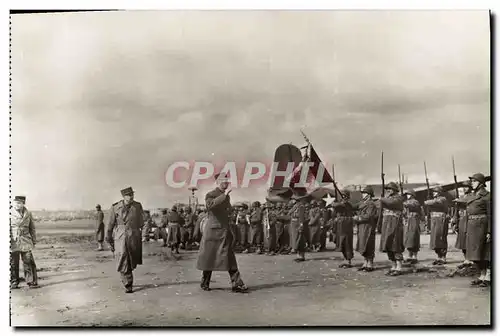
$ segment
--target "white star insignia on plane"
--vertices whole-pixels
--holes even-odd
[[[326,206],[328,206],[332,204],[335,200],[335,198],[331,197],[329,193],[328,192],[327,197],[325,197],[322,199],[326,202]]]

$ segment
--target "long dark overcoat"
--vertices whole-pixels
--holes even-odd
[[[115,249],[115,258],[117,262],[117,271],[120,272],[128,270],[127,263],[130,262],[131,269],[135,269],[137,265],[142,265],[142,247],[141,228],[143,225],[143,209],[141,203],[134,201],[128,206],[122,200],[112,205],[110,211],[110,215],[107,227],[107,240],[113,242]]]
[[[403,197],[397,193],[391,196],[381,198],[380,201],[383,213],[380,243],[380,251],[383,252],[402,253],[404,250],[404,232],[402,219],[403,201]]]
[[[404,208],[406,213],[406,217],[404,225],[404,247],[415,251],[419,251],[420,247],[420,237],[421,233],[420,228],[420,223],[424,216],[423,210],[418,200],[414,199],[404,201]]]
[[[373,257],[375,253],[376,228],[378,217],[378,210],[374,201],[371,198],[358,203],[356,207],[357,213],[356,223],[358,227],[357,236],[356,251],[363,255]]]
[[[217,188],[206,194],[205,200],[206,202],[207,216],[203,226],[203,230],[197,262],[197,269],[205,271],[222,271],[237,270],[238,268],[234,252],[232,247],[233,238],[230,226],[229,216],[231,210],[230,197],[224,193],[221,189]]]
[[[447,216],[448,210],[448,203],[446,197],[442,196],[439,196],[433,199],[425,201],[425,205],[428,207],[431,214],[431,232],[429,248],[432,250],[439,249],[448,249],[448,243],[447,239],[448,233],[448,220]]]
[[[466,252],[466,260],[475,261],[491,260],[491,243],[486,242],[486,235],[491,232],[491,197],[489,192],[485,188],[481,188],[471,195],[460,200],[461,203],[465,203],[467,206],[466,211],[468,216],[467,221]]]

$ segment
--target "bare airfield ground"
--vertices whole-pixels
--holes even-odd
[[[199,287],[200,273],[195,267],[197,251],[182,252],[179,259],[175,260],[156,242],[145,243],[143,250],[143,263],[134,273],[134,294],[124,294],[110,251],[96,252],[92,234],[93,222],[88,220],[37,222],[39,241],[34,252],[40,278],[40,288],[28,290],[23,282],[21,289],[11,291],[11,319],[14,326],[269,326],[329,325],[333,326],[400,325],[490,325],[490,289],[471,288],[467,277],[446,277],[447,273],[462,259],[461,252],[451,247],[446,268],[435,268],[435,272],[411,272],[401,277],[389,277],[384,275],[389,265],[385,255],[377,253],[375,262],[378,270],[371,273],[362,273],[352,269],[346,270],[337,268],[342,259],[340,253],[332,251],[308,254],[306,263],[294,263],[292,255],[271,256],[238,254],[237,259],[244,280],[251,290],[248,294],[231,293],[227,272],[215,272],[212,281],[212,292],[201,291]],[[419,255],[422,266],[431,264],[435,254],[428,249],[429,235],[422,235],[422,250]],[[353,264],[360,265],[363,259],[356,252]],[[449,245],[454,246],[456,235],[449,235]]]

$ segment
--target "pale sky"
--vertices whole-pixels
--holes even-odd
[[[130,185],[136,190],[136,197],[146,208],[170,206],[176,200],[187,202],[189,191],[168,188],[163,179],[170,163],[181,160],[246,160],[271,162],[276,147],[284,143],[304,144],[299,130],[302,126],[328,168],[335,162],[337,180],[342,184],[378,183],[380,174],[380,151],[385,151],[386,180],[396,180],[398,162],[411,183],[424,181],[423,160],[427,162],[431,183],[452,182],[451,155],[455,156],[458,178],[463,179],[475,172],[490,173],[490,80],[489,12],[485,11],[403,11],[231,12],[130,11],[94,13],[13,15],[12,23],[12,193],[26,195],[31,209],[91,209],[97,202],[107,207],[121,198],[119,190]],[[265,187],[233,191],[232,200],[265,199]]]

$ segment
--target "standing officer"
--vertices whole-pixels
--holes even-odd
[[[472,281],[471,285],[476,286],[488,287],[491,283],[491,264],[491,198],[490,194],[485,187],[486,182],[484,174],[477,173],[470,177],[473,191],[471,194],[457,200],[460,203],[466,203],[467,221],[466,254],[466,259],[472,261],[478,265],[481,272],[479,279]]]
[[[376,231],[378,216],[378,210],[373,199],[374,195],[374,191],[371,186],[367,186],[361,191],[362,195],[362,201],[357,206],[357,214],[354,218],[354,221],[357,225],[357,237],[356,251],[360,253],[364,258],[364,263],[359,270],[362,271],[370,272],[374,270],[373,260],[375,255],[375,245]]]
[[[448,230],[448,220],[447,216],[448,212],[448,202],[446,198],[443,194],[443,190],[441,186],[436,186],[433,190],[433,199],[424,201],[430,212],[431,218],[431,226],[430,249],[434,250],[438,258],[432,263],[435,265],[442,265],[446,263],[446,259],[448,244],[447,240]]]
[[[343,253],[345,261],[338,267],[345,268],[351,268],[352,266],[351,261],[353,257],[353,222],[354,208],[350,202],[350,190],[342,190],[343,200],[333,202],[332,206],[337,215],[337,219],[336,250]]]
[[[193,242],[194,227],[196,222],[197,218],[196,214],[192,211],[191,207],[187,207],[185,211],[185,223],[181,229],[181,234],[182,238],[181,242],[184,247],[186,250],[190,250]]]
[[[229,225],[229,214],[231,207],[229,195],[231,191],[227,177],[217,174],[215,178],[218,184],[217,188],[206,194],[205,199],[207,211],[207,218],[204,226],[197,263],[197,269],[203,271],[201,283],[201,288],[206,291],[210,290],[210,282],[212,271],[228,271],[231,279],[232,291],[240,293],[248,291],[248,287],[246,287],[241,278],[236,259],[232,246],[233,237]]]
[[[248,208],[247,204],[243,203],[238,211],[236,220],[236,224],[239,230],[240,236],[239,234],[240,245],[243,253],[249,253],[249,230],[250,232],[249,221]]]
[[[322,212],[319,206],[320,201],[316,202],[312,201],[311,203],[312,207],[309,211],[309,221],[308,226],[309,236],[308,234],[309,242],[309,246],[312,252],[319,252],[321,243],[320,244],[321,236],[321,220]]]
[[[257,254],[262,254],[263,236],[263,211],[260,202],[256,201],[252,204],[252,210],[250,216],[251,238],[251,244]]]
[[[104,215],[100,205],[98,203],[96,206],[96,239],[98,243],[98,251],[103,251],[104,233],[105,229],[104,220]]]
[[[285,208],[285,204],[281,203],[277,203],[277,220],[276,225],[277,253],[282,254],[286,253],[288,249],[288,228],[287,224],[290,220],[286,209]]]
[[[384,187],[388,191],[388,195],[379,199],[380,207],[383,212],[383,216],[381,228],[380,249],[381,252],[387,253],[389,259],[392,263],[392,268],[385,275],[397,276],[402,274],[402,266],[404,246],[404,233],[402,220],[403,202],[403,197],[398,193],[399,189],[397,184],[395,182],[391,182]]]
[[[134,191],[130,186],[120,191],[123,199],[113,204],[110,210],[110,216],[107,228],[106,239],[110,246],[112,251],[116,250],[117,270],[121,275],[121,279],[127,293],[133,293],[133,271],[138,265],[142,265],[142,253],[141,228],[144,222],[142,205],[134,200]]]
[[[267,236],[268,246],[268,251],[267,255],[271,255],[272,256],[276,254],[277,250],[277,233],[276,231],[278,219],[278,215],[277,210],[273,204],[269,202],[266,207],[266,210],[268,218],[268,232]]]
[[[466,246],[467,224],[467,220],[466,203],[462,202],[457,203],[457,208],[452,219],[452,224],[457,232],[457,235],[455,247],[462,251],[465,261],[461,264],[456,267],[460,269],[474,264],[466,258]],[[472,191],[472,184],[470,180],[467,180],[464,184],[464,196],[467,197],[471,195]]]
[[[184,220],[181,215],[178,211],[178,206],[174,205],[169,213],[167,217],[168,225],[168,233],[167,246],[171,249],[172,253],[179,253],[179,247],[181,239],[181,233],[180,228],[182,224],[183,226]]]
[[[292,207],[289,212],[289,215],[291,219],[290,227],[291,233],[291,237],[292,250],[297,253],[297,258],[294,260],[298,262],[305,261],[306,239],[304,230],[304,226],[306,221],[306,206],[309,200],[309,194],[304,196],[297,196],[294,198],[298,201],[293,200]]]
[[[420,248],[420,223],[425,217],[422,207],[420,203],[416,198],[416,192],[412,189],[405,192],[406,198],[403,204],[406,216],[406,220],[404,224],[404,247],[408,250],[409,254],[408,261],[413,264],[418,263],[417,255]]]
[[[166,247],[167,246],[168,238],[167,230],[168,222],[168,213],[167,209],[161,209],[161,211],[160,224],[158,228],[159,232],[159,236],[163,241],[162,247]]]
[[[10,261],[11,273],[10,285],[11,289],[17,289],[19,286],[19,259],[22,258],[25,280],[30,289],[38,286],[37,270],[32,251],[36,243],[36,233],[33,218],[31,213],[25,206],[26,200],[26,196],[15,196],[13,203],[13,209],[10,215]]]

